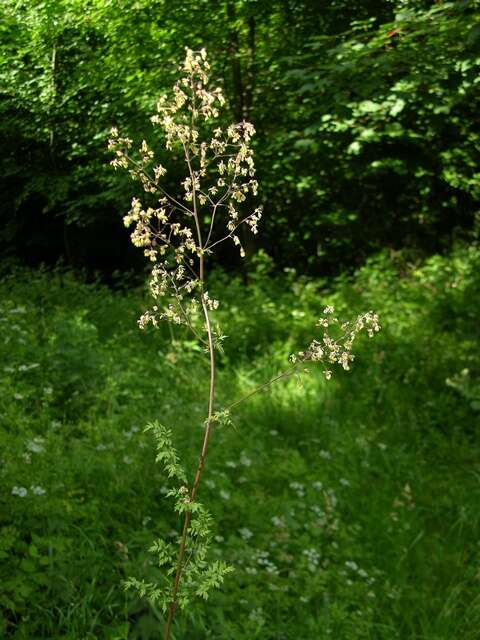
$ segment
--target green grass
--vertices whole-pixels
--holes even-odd
[[[313,368],[301,385],[293,379],[257,396],[234,412],[232,427],[218,427],[213,437],[201,497],[215,519],[214,555],[236,566],[221,590],[177,617],[175,639],[385,639],[476,640],[480,626],[480,462],[477,435],[480,402],[478,328],[480,253],[475,247],[460,247],[449,256],[433,258],[421,265],[380,255],[352,278],[329,283],[303,280],[290,273],[279,279],[269,274],[266,262],[253,275],[248,289],[233,277],[216,273],[211,289],[220,291],[223,304],[216,317],[229,337],[219,367],[220,404],[230,402],[283,368],[289,353],[305,346],[322,307],[333,302],[347,316],[372,308],[381,315],[383,330],[374,340],[363,339],[352,373],[338,372],[329,383]],[[208,382],[202,356],[187,337],[175,329],[173,345],[167,328],[144,334],[135,325],[145,303],[141,290],[113,291],[102,286],[82,284],[69,273],[19,271],[0,283],[0,430],[0,530],[0,636],[10,639],[151,639],[161,637],[162,614],[121,587],[127,576],[154,579],[157,571],[148,549],[156,536],[175,536],[179,528],[165,494],[168,483],[154,459],[154,444],[142,427],[155,418],[173,429],[177,445],[190,471],[194,467],[201,438]],[[27,496],[12,495],[13,487],[28,489]]]

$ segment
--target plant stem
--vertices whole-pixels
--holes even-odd
[[[202,446],[196,471],[189,497],[189,503],[194,502],[205,466],[206,459],[213,420],[215,397],[216,371],[213,337],[208,307],[204,293],[204,279],[205,275],[204,260],[200,222],[197,210],[195,187],[193,187],[193,210],[198,239],[199,253],[199,262],[201,297],[201,301],[208,341],[208,346],[210,365],[210,379],[208,405],[208,412]],[[172,593],[165,630],[165,640],[170,640],[173,621],[177,605],[177,596],[184,565],[184,560],[187,541],[192,512],[188,509],[185,513],[183,527],[177,559],[176,570],[173,586]],[[188,150],[184,147],[191,178],[194,185],[194,177]]]
[[[208,408],[208,414],[201,451],[195,476],[189,498],[190,503],[194,502],[200,482],[205,466],[205,462],[208,448],[212,425],[212,419],[214,411],[215,389],[215,358],[213,342],[213,338],[208,310],[205,300],[202,293],[202,305],[207,329],[210,361],[210,382]],[[187,539],[191,517],[191,511],[186,511],[185,515],[177,561],[176,571],[172,593],[172,599],[169,608],[165,632],[165,640],[170,640],[171,629],[176,608],[177,602],[177,595],[184,564],[183,564]]]

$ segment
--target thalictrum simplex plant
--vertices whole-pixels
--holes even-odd
[[[166,616],[165,639],[169,640],[177,606],[184,608],[196,597],[207,598],[212,587],[218,587],[233,568],[225,561],[209,561],[212,517],[197,496],[204,473],[209,444],[215,424],[229,424],[231,411],[244,401],[278,381],[307,373],[308,362],[322,364],[324,377],[330,380],[333,364],[348,370],[353,359],[352,348],[357,334],[365,328],[370,337],[380,329],[377,315],[370,311],[356,317],[353,321],[341,322],[335,315],[333,307],[327,306],[317,324],[323,335],[312,340],[308,347],[290,357],[290,367],[226,406],[216,406],[216,350],[222,350],[225,337],[213,320],[219,301],[210,296],[207,287],[207,264],[216,247],[230,241],[245,256],[239,231],[242,226],[256,235],[263,208],[245,209],[248,200],[257,195],[258,186],[251,142],[256,130],[252,124],[244,121],[224,128],[218,125],[219,112],[225,103],[221,88],[211,88],[206,52],[188,50],[172,95],[160,97],[152,122],[163,129],[166,149],[183,156],[186,172],[179,194],[172,195],[161,184],[167,169],[156,161],[154,152],[145,140],[135,153],[132,139],[121,136],[116,128],[112,129],[108,147],[114,152],[113,167],[128,170],[132,178],[140,182],[145,193],[144,201],[134,197],[124,221],[127,227],[133,226],[132,241],[152,264],[149,287],[154,303],[139,319],[140,329],[165,321],[186,327],[202,347],[208,358],[209,380],[206,415],[197,467],[190,481],[173,444],[172,430],[158,423],[148,425],[157,442],[157,461],[162,463],[173,485],[168,494],[182,522],[177,542],[156,540],[151,549],[164,571],[164,582],[155,584],[132,578],[125,585],[137,589],[140,595],[159,605]]]

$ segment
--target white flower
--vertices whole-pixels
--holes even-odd
[[[41,487],[42,486],[36,485],[31,485],[31,487],[30,488],[33,494],[38,496],[42,496],[46,494],[46,490]]]
[[[243,453],[242,452],[240,459],[240,464],[247,467],[251,466],[252,462],[250,458],[249,458]]]
[[[304,549],[303,553],[307,558],[309,565],[310,571],[312,567],[312,565],[314,569],[318,564],[320,559],[320,556],[316,549]]]
[[[245,540],[247,540],[253,537],[253,533],[247,528],[246,527],[239,529],[240,536]]]
[[[20,487],[14,486],[12,489],[11,494],[14,495],[21,497],[26,497],[28,492],[26,488],[24,487]]]
[[[249,617],[249,619],[258,624],[262,624],[264,621],[263,613],[263,609],[261,607],[254,609],[250,612]]]
[[[277,516],[273,516],[271,519],[271,521],[275,527],[284,527],[285,525],[283,518]]]
[[[41,453],[45,451],[44,443],[44,439],[40,437],[36,437],[31,440],[27,441],[26,446],[26,447],[30,452],[35,453]]]

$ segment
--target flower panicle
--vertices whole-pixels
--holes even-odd
[[[378,315],[372,311],[360,314],[352,321],[341,322],[335,315],[335,308],[329,305],[324,309],[322,317],[318,319],[316,326],[323,329],[321,339],[313,339],[307,349],[291,355],[290,360],[293,364],[300,362],[319,362],[329,365],[339,365],[346,371],[350,370],[350,364],[356,358],[352,352],[354,341],[360,332],[365,331],[369,337],[373,337],[381,328]],[[326,379],[330,380],[332,376],[332,370],[328,368],[322,371]],[[332,335],[331,327],[336,328],[337,335]]]
[[[183,155],[187,173],[180,183],[179,195],[168,193],[163,183],[168,170],[156,157],[155,152],[144,139],[136,151],[130,138],[122,136],[116,127],[112,128],[107,146],[114,156],[111,163],[114,168],[127,170],[132,178],[140,183],[145,193],[144,198],[134,197],[129,210],[123,218],[125,226],[131,229],[130,236],[133,245],[143,250],[144,255],[153,265],[150,280],[150,292],[156,301],[161,297],[168,296],[173,301],[161,309],[155,307],[144,313],[138,322],[141,329],[150,324],[157,326],[159,320],[167,320],[179,324],[187,324],[191,306],[183,301],[186,296],[193,296],[199,289],[200,273],[199,262],[220,243],[229,240],[238,247],[241,257],[245,255],[238,231],[243,224],[255,235],[262,216],[262,207],[257,207],[250,213],[244,213],[246,200],[258,195],[258,182],[255,178],[255,166],[251,144],[256,129],[250,122],[243,122],[222,127],[217,124],[221,109],[226,103],[220,86],[211,87],[210,70],[206,50],[194,51],[187,47],[184,61],[180,67],[180,78],[174,85],[170,95],[162,95],[157,102],[156,112],[151,119],[152,123],[162,129],[166,151],[180,150]]]

